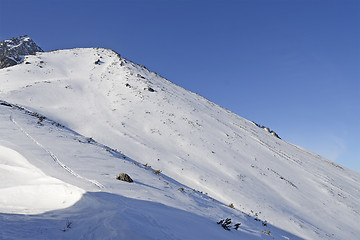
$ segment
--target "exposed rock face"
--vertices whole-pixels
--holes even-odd
[[[0,69],[12,66],[17,64],[23,61],[25,55],[31,55],[36,53],[37,52],[43,52],[43,51],[32,39],[25,35],[21,36],[0,42]]]

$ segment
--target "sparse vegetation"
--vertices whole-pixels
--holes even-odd
[[[225,229],[225,230],[230,231],[230,229],[231,219],[227,218],[225,220],[223,219],[216,223],[219,224]]]
[[[223,219],[216,223],[222,226],[225,230],[230,231],[231,229],[231,227],[234,228],[232,229],[238,230],[238,229],[241,224],[242,223],[237,223],[233,225],[232,227],[231,225],[232,221],[230,218],[226,218],[225,220]]]
[[[53,121],[51,121],[52,123],[50,124],[57,126],[55,127],[59,127],[64,128],[66,126],[64,126],[59,123],[57,123]]]
[[[234,224],[234,229],[237,230],[238,230],[238,229],[241,224],[242,223],[238,223]]]
[[[39,116],[38,119],[39,119],[37,123],[40,124],[42,123],[44,119],[45,119],[47,118],[43,116]]]
[[[62,229],[60,230],[64,232],[65,232],[69,231],[72,227],[72,222],[68,220],[66,220],[66,224],[64,228]]]

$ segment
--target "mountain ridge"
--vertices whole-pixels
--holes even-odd
[[[225,109],[194,93],[189,92],[141,66],[125,59],[111,50],[96,48],[79,48],[38,54],[24,57],[29,64],[23,63],[11,68],[0,70],[0,80],[3,87],[0,92],[1,99],[24,106],[78,132],[114,149],[119,149],[127,156],[145,165],[149,165],[185,185],[205,193],[226,205],[231,205],[251,215],[306,239],[342,239],[351,238],[356,235],[356,220],[360,218],[356,201],[359,197],[358,186],[359,175],[326,160],[317,155],[275,137],[255,124]],[[331,226],[322,221],[327,218]]]

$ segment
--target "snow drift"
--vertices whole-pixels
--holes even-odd
[[[32,165],[19,153],[9,148],[0,145],[0,212],[8,213],[29,214],[38,214],[52,210],[67,208],[73,205],[81,198],[84,191],[76,187],[54,178],[47,176],[40,170]]]

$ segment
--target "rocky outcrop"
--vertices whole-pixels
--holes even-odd
[[[25,35],[21,36],[0,42],[0,69],[12,66],[22,62],[24,58],[25,55],[32,55],[36,53],[37,52],[43,52],[43,50],[29,37]]]
[[[129,175],[125,173],[121,173],[115,178],[118,180],[119,180],[131,183],[132,181],[133,183],[133,181]]]
[[[253,121],[251,122],[258,127],[263,129],[275,137],[279,139],[281,139],[280,137],[276,132],[265,126],[260,125],[256,123]]]

